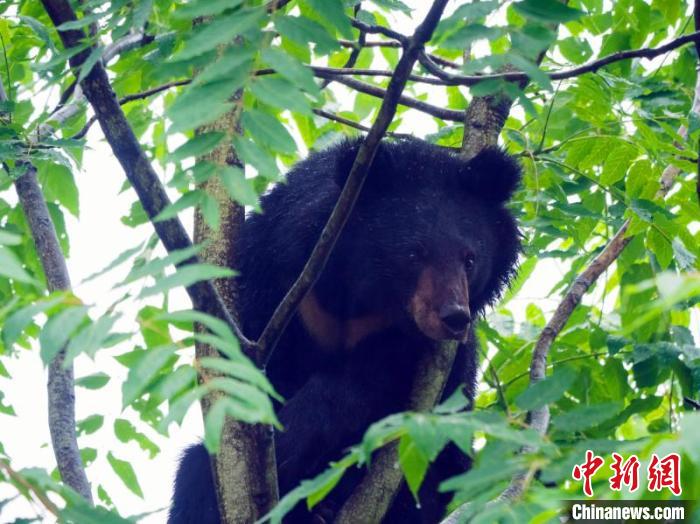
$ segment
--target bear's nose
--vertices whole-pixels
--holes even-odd
[[[464,334],[471,321],[469,309],[456,304],[452,304],[444,307],[440,311],[440,319],[450,333],[459,337]]]

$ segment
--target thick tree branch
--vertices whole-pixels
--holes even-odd
[[[90,486],[83,465],[77,441],[75,411],[75,395],[73,365],[65,366],[65,347],[57,355],[48,366],[48,404],[49,428],[55,457],[62,480],[92,504],[92,498]],[[28,222],[45,275],[48,291],[70,290],[71,286],[66,264],[45,200],[37,179],[36,170],[31,164],[25,164],[27,171],[14,182],[21,206]]]
[[[390,508],[403,480],[403,471],[397,466],[398,444],[392,443],[375,453],[370,467],[363,480],[354,490],[336,519],[334,524],[353,524],[359,522],[381,522]],[[434,344],[428,348],[419,365],[423,372],[417,373],[412,386],[412,391],[407,408],[413,411],[429,411],[440,401],[445,385],[444,377],[448,376],[453,365],[457,347],[456,341],[443,344]]]
[[[408,78],[422,46],[430,37],[442,14],[448,0],[436,0],[432,5],[426,17],[409,40],[392,76],[377,117],[360,148],[339,198],[302,272],[275,311],[257,342],[267,359],[300,302],[319,276],[345,224],[363,185],[381,139],[391,123]]]
[[[105,136],[148,216],[153,219],[171,203],[162,185],[129,125],[112,89],[103,65],[98,62],[81,82],[82,91],[92,106]],[[187,291],[195,308],[225,321],[231,326],[245,351],[254,361],[260,357],[254,349],[254,344],[246,339],[223,303],[212,283],[207,280],[188,286]],[[153,222],[154,227],[161,241],[169,252],[189,247],[191,243],[186,231],[179,220],[175,218],[170,220]],[[67,0],[41,0],[55,27],[77,19]],[[58,31],[67,50],[80,44],[85,36],[81,30],[70,29]],[[72,56],[70,60],[71,66],[76,71],[80,68],[90,54],[89,48]],[[191,259],[182,264],[192,264],[197,259]]]
[[[222,523],[244,523],[253,522],[273,509],[278,501],[277,471],[272,426],[259,424],[253,425],[244,423],[231,417],[226,417],[221,432],[221,445],[217,454],[211,456],[212,471],[214,476],[219,511]],[[222,267],[238,267],[236,245],[244,220],[245,211],[243,206],[232,200],[222,178],[214,175],[201,183],[198,188],[205,191],[218,205],[219,215],[219,228],[209,228],[200,208],[195,209],[194,224],[194,242],[205,246],[200,256],[203,261]],[[239,89],[231,98],[233,108],[214,121],[196,130],[197,135],[210,132],[221,132],[227,137],[213,150],[197,160],[223,166],[243,167],[233,146],[233,136],[241,133],[240,119],[242,106],[239,102],[243,92]],[[217,279],[214,284],[229,311],[238,319],[236,310],[237,296],[236,278]],[[212,391],[203,397],[200,402],[205,422],[211,408],[227,394],[219,391]],[[203,342],[195,342],[195,354],[197,359],[219,356],[217,349]],[[221,375],[217,371],[201,368],[198,372],[199,381],[204,383]],[[203,330],[203,326],[197,326],[197,330]]]
[[[63,482],[72,488],[90,503],[92,503],[92,493],[80,454],[76,432],[74,371],[72,365],[64,366],[66,348],[62,348],[48,366],[48,385],[47,383],[49,427],[55,459]],[[20,204],[27,220],[46,279],[49,292],[72,289],[65,259],[59,243],[55,228],[38,181],[35,166],[24,162],[25,173],[14,181]],[[0,101],[7,101],[3,84],[0,79]]]

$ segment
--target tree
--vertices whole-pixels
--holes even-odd
[[[339,513],[338,521],[379,521],[404,478],[416,494],[428,465],[449,439],[468,449],[478,436],[473,469],[442,486],[455,494],[451,519],[515,517],[523,520],[561,510],[557,501],[573,497],[577,487],[564,484],[586,450],[633,453],[648,459],[655,450],[670,446],[684,459],[684,492],[699,494],[700,449],[691,436],[700,429],[700,355],[698,347],[698,156],[700,89],[696,73],[700,37],[691,6],[678,1],[624,0],[607,9],[599,0],[525,0],[518,2],[431,3],[420,17],[400,0],[193,1],[83,2],[46,0],[5,3],[0,31],[4,55],[1,77],[3,192],[18,194],[0,205],[0,291],[3,295],[0,376],[9,376],[1,361],[36,346],[49,370],[50,429],[59,477],[42,470],[16,470],[0,444],[0,478],[60,518],[85,522],[123,519],[101,484],[96,506],[83,463],[99,453],[81,448],[76,434],[100,431],[104,412],[75,423],[73,360],[126,343],[136,346],[116,358],[129,372],[122,385],[123,405],[164,436],[199,399],[205,419],[205,443],[213,453],[221,512],[226,522],[278,521],[296,501],[318,502],[351,466],[371,463],[364,480]],[[524,226],[526,248],[518,277],[508,294],[478,326],[485,385],[471,413],[457,397],[436,408],[454,353],[449,343],[426,353],[407,405],[413,410],[378,422],[343,459],[278,502],[272,428],[277,423],[263,367],[296,307],[318,277],[360,190],[381,138],[415,131],[414,114],[422,114],[434,132],[424,137],[467,157],[498,141],[522,160],[526,178],[514,204]],[[298,149],[318,147],[338,134],[367,132],[341,197],[304,270],[257,341],[246,340],[236,323],[232,246],[246,207],[257,209],[257,196],[281,179],[281,170],[299,158]],[[72,293],[65,260],[70,245],[63,214],[79,215],[75,170],[79,170],[88,132],[96,121],[124,171],[126,188],[136,195],[126,226],[152,225],[156,232],[146,244],[122,253],[96,279],[129,262],[132,268],[120,285],[132,290],[101,314]],[[102,449],[101,454],[129,489],[142,496],[137,467]],[[124,418],[114,434],[157,452],[156,443]],[[184,286],[193,309],[171,310],[168,295]],[[115,374],[110,369],[78,380],[88,388],[102,388]],[[139,333],[117,333],[114,325],[121,314],[139,320]],[[391,20],[414,18],[414,34],[395,32]],[[194,245],[180,216],[195,208]],[[543,278],[551,259],[565,272],[557,282]],[[599,481],[597,495],[620,496]],[[521,297],[536,282],[537,302]],[[544,297],[555,297],[557,308],[542,307]],[[0,402],[3,416],[13,416],[13,406]]]

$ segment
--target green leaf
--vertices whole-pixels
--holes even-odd
[[[522,0],[524,1],[514,3],[513,8],[518,12],[528,18],[546,23],[562,23],[576,20],[585,15],[582,11],[570,7],[557,0]]]
[[[79,19],[72,20],[62,23],[55,28],[62,31],[77,29],[81,29],[86,27],[94,22],[98,22],[103,14],[100,13],[95,13],[86,15]]]
[[[228,398],[233,403],[227,404],[227,412],[229,416],[245,422],[254,423],[268,423],[280,427],[276,417],[272,404],[268,395],[250,384],[228,377],[216,377],[211,379],[206,383],[206,387],[211,390],[219,390],[226,394]]]
[[[600,179],[601,185],[610,186],[623,179],[632,162],[637,155],[637,149],[629,145],[625,144],[617,147],[611,151],[604,162],[603,169]]]
[[[75,384],[80,387],[93,390],[99,389],[105,386],[110,380],[110,376],[103,372],[100,372],[76,379]]]
[[[194,0],[181,6],[173,12],[173,17],[177,19],[191,19],[216,15],[226,10],[238,7],[244,0]]]
[[[450,17],[467,20],[473,20],[482,18],[494,11],[499,7],[499,0],[483,0],[481,1],[460,5]]]
[[[274,390],[274,388],[265,375],[250,361],[233,361],[229,359],[217,357],[205,357],[200,359],[200,364],[207,369],[212,369],[226,375],[242,380],[251,384],[273,397],[281,401],[282,397]]]
[[[674,251],[670,242],[660,233],[654,228],[650,228],[647,233],[646,240],[647,247],[655,256],[657,261],[662,269],[667,269],[673,259]]]
[[[342,0],[307,0],[306,2],[312,7],[315,12],[338,29],[343,36],[347,38],[352,38],[352,27],[349,18],[345,13]]]
[[[575,381],[577,377],[577,373],[575,369],[570,367],[560,367],[551,375],[543,380],[532,385],[517,397],[515,402],[518,407],[523,410],[532,410],[554,402],[560,399]]]
[[[194,77],[192,84],[195,87],[205,84],[213,84],[225,81],[228,87],[230,92],[233,92],[244,84],[252,74],[251,70],[254,62],[255,54],[255,49],[250,46],[244,46],[236,45],[228,48],[217,60],[210,64]],[[191,95],[189,102],[193,102],[199,95],[199,91],[195,91],[196,95]]]
[[[40,348],[41,346],[40,355],[44,365],[49,365],[58,353],[66,344],[73,333],[86,319],[88,307],[82,306],[74,306],[63,310],[50,317],[46,323],[39,336]]]
[[[688,136],[691,137],[700,129],[700,114],[693,111],[691,111],[688,118],[689,121],[688,126]]]
[[[308,116],[312,114],[310,105],[305,95],[290,82],[282,78],[270,76],[259,77],[250,85],[250,89],[254,96],[266,104],[282,109],[286,109],[300,113]]]
[[[225,138],[225,134],[221,132],[207,132],[198,134],[183,144],[170,154],[169,159],[173,162],[180,162],[187,158],[201,156],[211,151]]]
[[[587,40],[577,37],[569,37],[557,41],[557,46],[564,57],[575,64],[582,64],[592,56],[593,52],[589,43]]]
[[[274,158],[254,142],[245,137],[240,136],[236,136],[233,140],[236,152],[241,160],[246,164],[252,165],[258,172],[263,177],[270,180],[276,181],[279,176],[279,170]]]
[[[181,423],[184,417],[192,404],[201,398],[208,391],[203,387],[198,387],[189,391],[178,397],[175,401],[170,403],[169,410],[166,416],[159,421],[157,428],[161,433],[166,433],[171,422],[176,422]]]
[[[73,175],[70,169],[63,165],[57,164],[50,164],[43,162],[38,165],[38,177],[41,183],[47,201],[56,201],[68,210],[74,217],[79,218],[79,202],[78,189]]]
[[[399,463],[405,477],[410,490],[417,502],[419,501],[418,492],[426,474],[429,463],[427,457],[423,454],[412,440],[404,435],[399,442]]]
[[[694,269],[695,267],[696,256],[686,248],[681,238],[675,237],[672,242],[673,253],[676,261],[681,270],[689,271]]]
[[[161,211],[157,216],[153,218],[153,222],[161,222],[169,220],[178,216],[179,213],[184,210],[199,205],[202,199],[204,194],[202,190],[195,189],[186,193],[176,201],[170,204]]]
[[[153,397],[162,401],[166,400],[170,401],[172,398],[181,393],[186,389],[196,386],[197,382],[197,373],[190,365],[184,365],[179,367],[159,381],[151,390]]]
[[[242,118],[243,125],[247,132],[256,140],[273,150],[288,154],[294,154],[296,151],[296,145],[293,138],[284,126],[276,118],[269,114],[255,109],[249,109],[243,113]]]
[[[237,346],[238,342],[227,323],[213,316],[194,310],[181,310],[160,315],[157,319],[177,323],[179,329],[189,330],[194,332],[194,323],[199,323],[205,326],[209,330],[228,343]],[[182,326],[184,322],[188,326]]]
[[[66,300],[66,295],[60,295],[47,300],[42,300],[24,307],[20,309],[7,318],[2,326],[2,336],[4,344],[7,348],[11,347],[21,334],[30,324],[36,315],[49,309]]]
[[[307,45],[309,41],[316,44],[315,52],[320,55],[325,55],[340,49],[340,46],[333,36],[329,34],[323,26],[312,20],[303,16],[277,16],[274,20],[275,27],[281,35],[301,45]]]
[[[118,284],[120,286],[125,285],[147,276],[157,276],[168,267],[177,265],[194,258],[202,249],[202,245],[196,245],[170,252],[167,256],[160,258],[156,258],[133,268],[122,283]]]
[[[46,26],[36,19],[29,16],[25,16],[19,15],[18,18],[24,23],[29,26],[44,43],[49,50],[55,51],[55,46],[50,36],[50,33]]]
[[[141,449],[149,453],[149,457],[152,459],[160,452],[160,448],[150,439],[144,434],[136,430],[136,429],[130,421],[120,418],[116,418],[114,424],[114,433],[118,440],[124,443],[128,443],[129,441],[133,441],[137,443]]]
[[[618,414],[622,407],[621,402],[608,402],[594,405],[584,405],[577,407],[553,417],[552,424],[555,428],[561,431],[572,432],[581,431],[596,426]]]
[[[81,66],[79,75],[77,81],[78,83],[82,81],[92,70],[96,63],[101,60],[104,48],[99,45],[92,50],[90,54]]]
[[[194,87],[190,90],[180,95],[174,104],[168,108],[167,115],[173,121],[168,131],[172,133],[193,129],[215,120],[233,108],[233,103],[227,101],[239,86],[228,81],[221,81],[214,83]]]
[[[154,285],[143,289],[138,296],[140,298],[145,298],[156,294],[163,293],[177,287],[187,287],[197,282],[214,279],[231,277],[236,274],[230,269],[208,264],[189,264],[179,268],[172,274],[159,279]]]
[[[104,315],[78,332],[70,341],[66,350],[66,358],[64,366],[69,366],[75,357],[82,353],[84,353],[93,358],[98,350],[104,347],[109,347],[123,340],[127,339],[131,336],[127,334],[122,334],[115,338],[110,332],[111,329],[120,316],[119,314],[113,314],[111,315]]]
[[[0,275],[22,283],[32,284],[38,286],[39,284],[37,280],[30,276],[22,266],[22,264],[13,251],[3,246],[0,246]]]
[[[78,435],[95,433],[97,431],[102,427],[104,421],[104,417],[98,414],[94,414],[82,420],[77,423],[77,429]]]
[[[225,398],[219,398],[209,410],[205,418],[204,425],[205,433],[204,440],[204,444],[209,453],[213,454],[218,452],[220,447],[221,435],[222,430],[226,417],[228,405],[231,401]]]
[[[22,236],[4,230],[0,230],[0,245],[11,246],[18,245],[22,243]]]
[[[312,72],[300,62],[280,49],[276,48],[267,48],[262,51],[261,56],[264,62],[280,74],[299,87],[317,99],[321,96],[319,87],[316,83]]]
[[[492,39],[499,38],[503,33],[503,29],[496,27],[488,27],[481,24],[475,23],[460,28],[446,37],[440,44],[446,48],[459,49],[463,49],[469,46],[474,42],[481,39]]]
[[[509,58],[513,65],[514,65],[528,75],[531,79],[531,80],[545,89],[551,91],[553,90],[550,78],[544,71],[542,71],[536,63],[516,53],[511,53]]]
[[[220,176],[231,198],[240,204],[246,206],[252,206],[256,211],[260,211],[259,199],[252,180],[246,178],[242,169],[234,166],[224,166],[221,170]]]
[[[109,463],[113,470],[122,481],[127,488],[138,497],[143,498],[143,493],[133,468],[129,462],[118,459],[111,451],[109,451],[107,457]]]
[[[82,283],[88,282],[108,272],[122,264],[131,258],[143,248],[143,242],[137,246],[133,248],[126,250],[118,255],[115,259],[102,269],[84,279]]]
[[[232,13],[217,17],[199,26],[185,42],[183,47],[175,57],[179,60],[189,59],[214,49],[219,45],[235,41],[235,37],[257,27],[264,17],[264,10],[260,7],[250,9],[239,9]]]
[[[134,366],[130,368],[127,378],[122,386],[122,405],[124,409],[141,395],[160,372],[163,367],[175,356],[176,345],[169,345],[153,348],[148,350],[143,357],[138,360]]]
[[[220,224],[220,212],[219,205],[216,199],[211,196],[208,192],[203,192],[201,200],[199,204],[199,211],[208,227],[214,231],[218,231]]]

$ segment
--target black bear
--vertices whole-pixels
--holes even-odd
[[[473,400],[478,356],[472,335],[471,320],[493,302],[512,276],[520,247],[517,223],[505,205],[519,182],[520,172],[516,162],[497,148],[488,148],[467,162],[447,149],[415,139],[381,143],[360,196],[322,274],[301,305],[274,352],[267,370],[270,380],[287,401],[277,411],[284,428],[275,437],[280,490],[282,495],[338,458],[347,447],[358,442],[370,423],[405,408],[419,354],[436,341],[455,339],[461,342],[445,396],[461,386]],[[273,311],[301,271],[338,198],[361,142],[344,141],[295,165],[284,182],[261,198],[263,213],[247,218],[236,247],[239,260],[239,313],[245,335],[257,339]],[[219,519],[209,457],[202,444],[185,450],[176,478],[169,523],[219,524]],[[421,493],[421,506],[419,510],[406,491],[400,494],[385,522],[438,522],[449,500],[435,490],[440,481],[464,471],[469,465],[468,458],[449,445],[431,468]],[[336,488],[324,510],[339,506],[361,477],[359,469]],[[287,522],[313,522],[301,506],[288,516]],[[316,513],[314,522],[332,521]]]

